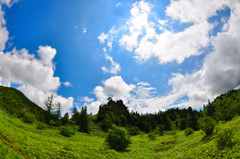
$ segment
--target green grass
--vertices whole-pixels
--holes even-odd
[[[0,158],[27,158],[31,159],[36,158],[120,158],[165,158],[240,158],[240,117],[236,117],[232,120],[228,122],[223,122],[218,124],[216,130],[213,135],[207,138],[204,138],[204,134],[199,130],[188,136],[185,136],[184,131],[176,131],[176,134],[172,133],[167,133],[163,136],[157,136],[155,140],[150,140],[147,134],[142,133],[139,135],[131,137],[132,143],[128,149],[123,152],[119,152],[109,149],[104,145],[105,135],[97,126],[90,122],[90,127],[92,127],[92,131],[90,134],[86,134],[78,132],[71,137],[65,137],[60,134],[58,128],[48,128],[44,130],[36,129],[36,123],[32,124],[28,124],[24,123],[20,120],[1,111],[0,112]],[[235,134],[234,139],[238,143],[231,148],[218,150],[216,144],[216,138],[219,132],[227,128],[231,128]]]

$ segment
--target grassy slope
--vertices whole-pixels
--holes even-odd
[[[77,132],[76,135],[69,138],[59,135],[59,130],[55,129],[37,130],[35,124],[26,124],[17,118],[8,115],[0,110],[0,158],[22,158],[20,157],[29,158],[106,158],[215,158],[235,158],[240,157],[240,142],[240,117],[236,117],[231,121],[224,123],[218,123],[217,130],[213,136],[207,141],[203,141],[203,135],[201,131],[198,131],[191,135],[186,137],[183,131],[177,131],[175,135],[165,135],[161,137],[157,137],[156,140],[149,140],[146,133],[131,138],[133,142],[126,152],[117,152],[113,150],[106,149],[103,145],[104,141],[104,134],[96,128],[94,133],[86,134]],[[234,132],[235,137],[238,142],[233,148],[219,151],[217,150],[216,145],[215,138],[220,131],[226,128],[232,128]]]
[[[5,110],[3,111],[8,112],[17,116],[21,116],[21,112],[23,111],[23,108],[25,108],[27,112],[34,114],[37,118],[39,120],[43,120],[44,118],[45,111],[40,107],[28,99],[23,93],[16,89],[7,87],[0,86],[0,110]]]

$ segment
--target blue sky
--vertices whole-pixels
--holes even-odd
[[[88,106],[88,111],[96,113],[100,104],[105,103],[108,96],[112,96],[114,100],[122,99],[130,110],[146,113],[151,113],[173,107],[186,107],[191,106],[196,109],[201,108],[204,103],[229,90],[240,86],[240,68],[238,60],[240,56],[239,39],[239,1],[217,0],[210,2],[206,0],[182,0],[170,1],[166,0],[138,1],[100,0],[96,1],[78,0],[74,1],[52,0],[19,0],[0,0],[0,52],[0,84],[17,88],[32,100],[41,106],[44,99],[51,94],[55,94],[55,102],[62,102],[63,112],[69,111],[74,107]]]

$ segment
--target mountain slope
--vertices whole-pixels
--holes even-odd
[[[229,92],[221,95],[215,99],[212,103],[210,102],[209,102],[204,111],[208,116],[212,116],[215,120],[219,121],[224,120],[230,120],[236,115],[240,115],[240,90],[230,90]]]
[[[28,99],[23,93],[16,89],[7,87],[0,86],[0,109],[8,113],[13,114],[19,117],[21,117],[25,111],[33,114],[35,115],[37,119],[42,121],[44,120],[45,112],[43,109]]]
[[[0,158],[5,158],[9,155],[9,158],[18,158],[22,157],[31,159],[32,158],[120,158],[195,158],[240,158],[239,148],[240,150],[240,117],[236,117],[230,121],[218,124],[213,135],[207,140],[203,140],[204,134],[200,131],[195,131],[192,135],[186,136],[184,135],[184,131],[167,132],[162,136],[157,136],[155,140],[149,140],[148,134],[143,133],[139,135],[131,137],[132,143],[126,151],[118,152],[104,147],[104,136],[95,136],[95,134],[87,134],[78,132],[73,136],[68,138],[60,135],[58,128],[48,128],[44,130],[36,129],[36,124],[28,124],[24,123],[19,119],[15,117],[7,115],[0,111]],[[238,142],[231,148],[227,148],[222,150],[217,150],[216,141],[219,132],[225,129],[231,129],[234,135],[234,140]]]

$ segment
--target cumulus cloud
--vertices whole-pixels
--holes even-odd
[[[157,94],[157,90],[148,83],[140,82],[136,85],[132,85],[127,97],[124,98],[129,108],[141,112],[153,112],[171,107],[186,107],[191,106],[195,108],[200,108],[208,99],[212,100],[217,96],[233,88],[240,88],[240,31],[239,27],[240,23],[240,1],[216,0],[209,2],[198,0],[172,0],[166,10],[167,19],[158,19],[152,11],[153,5],[145,1],[135,2],[130,12],[131,16],[129,20],[124,25],[117,29],[119,39],[113,37],[111,40],[112,43],[116,41],[129,52],[133,52],[137,61],[144,62],[153,57],[157,57],[159,64],[163,64],[175,61],[181,64],[183,61],[192,56],[197,56],[203,53],[204,49],[211,47],[213,51],[209,51],[204,60],[201,68],[190,73],[183,74],[179,73],[175,73],[169,80],[167,84],[173,88],[167,96],[161,96]],[[214,35],[209,33],[215,28],[217,23],[212,23],[208,21],[210,17],[217,16],[219,10],[224,10],[230,8],[231,13],[229,18],[222,18],[221,23],[224,24],[221,31]],[[98,102],[103,103],[109,94],[104,82],[102,86],[97,86],[94,91]],[[179,24],[187,24],[187,27],[180,30],[171,30],[171,24]],[[105,34],[101,34],[104,40],[108,40],[111,35],[109,32]],[[155,20],[151,20],[154,14]],[[112,93],[114,97],[117,91]],[[99,42],[104,44],[103,40]],[[110,88],[112,89],[112,85],[109,85]]]
[[[34,54],[30,54],[27,49],[18,50],[15,48],[11,51],[7,52],[3,52],[5,48],[6,43],[9,38],[8,36],[9,34],[6,27],[6,22],[4,18],[4,13],[2,10],[2,5],[6,5],[10,8],[12,4],[18,2],[15,0],[0,0],[0,62],[0,85],[2,85],[10,87],[12,83],[19,85],[18,89],[24,93],[28,98],[40,106],[44,107],[43,101],[52,94],[54,95],[54,102],[60,102],[63,108],[62,113],[68,112],[73,105],[73,97],[66,98],[61,96],[56,93],[61,83],[59,77],[54,77],[54,72],[55,68],[53,60],[57,52],[56,50],[50,46],[39,46],[39,49],[37,51],[38,59]]]
[[[35,56],[34,58],[34,54],[29,54],[27,49],[23,49],[18,51],[19,50],[14,49],[10,52],[4,53],[0,53],[0,74],[1,84],[12,83],[18,84],[22,85],[17,88],[17,89],[21,90],[25,95],[40,106],[44,107],[43,102],[49,95],[54,94],[56,98],[54,99],[62,102],[63,110],[65,111],[72,106],[73,102],[73,98],[65,98],[56,94],[56,92],[60,85],[60,81],[59,77],[54,77],[54,69],[52,63],[52,61],[57,51],[49,46],[40,46],[38,51],[37,51],[40,56],[40,61]]]
[[[203,66],[200,70],[192,74],[186,74],[184,75],[180,74],[176,74],[171,80],[170,78],[169,84],[173,86],[173,92],[182,92],[187,95],[189,99],[188,103],[196,106],[204,102],[208,99],[212,100],[217,96],[222,93],[226,92],[230,89],[239,88],[240,84],[240,66],[239,62],[240,58],[240,30],[238,26],[240,25],[240,5],[239,1],[230,2],[228,6],[232,9],[230,18],[227,24],[228,28],[225,32],[218,33],[217,37],[212,37],[212,44],[214,48],[214,51],[207,55],[204,61]],[[182,105],[186,103],[182,103]]]
[[[229,2],[229,0],[212,0],[207,2],[202,0],[182,0],[176,1],[172,0],[170,5],[168,6],[166,10],[166,14],[172,18],[179,20],[184,23],[190,22],[199,23],[205,22],[209,17],[216,15],[216,11],[224,8]]]
[[[104,66],[102,67],[102,71],[105,73],[117,74],[121,69],[119,64],[114,61],[112,57],[106,54],[105,57],[105,59],[109,61],[110,63],[110,67],[106,68],[108,67]]]
[[[103,80],[102,86],[96,86],[93,92],[98,100],[94,100],[90,98],[92,100],[88,100],[85,96],[86,100],[80,100],[85,102],[83,104],[88,106],[88,111],[94,114],[98,113],[99,106],[106,103],[108,97],[112,97],[114,99],[112,100],[117,100],[121,99],[128,107],[130,111],[132,110],[137,111],[141,113],[154,113],[159,111],[160,110],[165,110],[165,109],[170,107],[170,105],[174,104],[178,99],[184,96],[185,95],[181,92],[177,93],[171,93],[167,96],[159,97],[159,96],[156,91],[156,88],[152,87],[149,83],[143,82],[138,82],[136,85],[132,84],[128,84],[123,80],[121,76],[113,76],[108,79],[104,81]]]
[[[0,2],[0,38],[1,36],[0,41],[0,52],[4,50],[5,49],[5,45],[8,40],[9,36],[8,38],[9,32],[7,30],[7,28],[5,26],[6,22],[4,18],[4,10],[3,12],[1,3],[5,3],[1,1]]]
[[[49,46],[39,46],[39,48],[37,52],[42,64],[48,66],[52,68],[56,68],[55,67],[52,61],[56,54],[56,49],[52,48]]]

